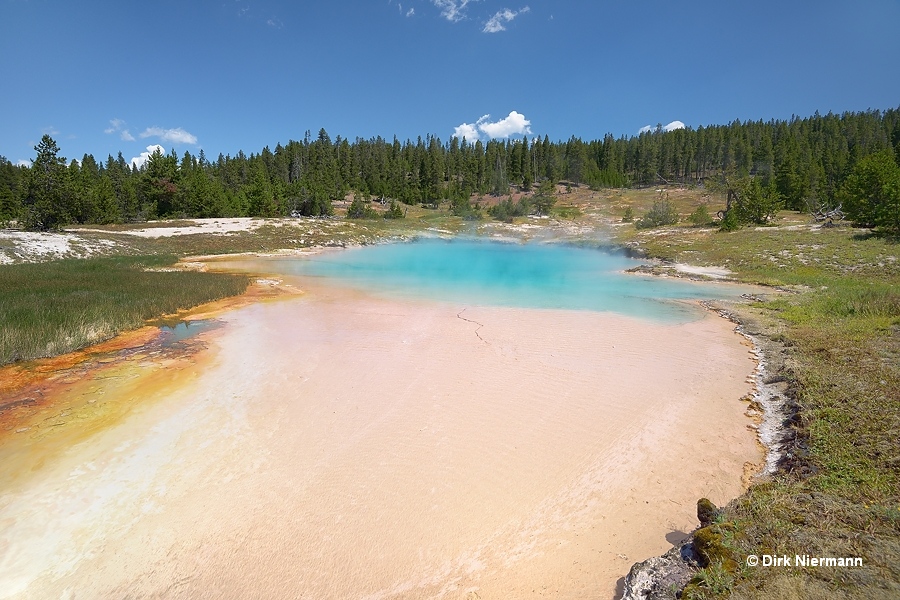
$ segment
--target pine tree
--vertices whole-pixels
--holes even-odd
[[[556,201],[555,194],[555,185],[547,179],[540,184],[539,189],[532,202],[537,215],[541,216],[549,214],[550,210]]]
[[[531,152],[529,148],[527,136],[523,139],[521,156],[520,169],[522,175],[522,181],[523,191],[531,191],[533,182],[532,159]]]
[[[248,202],[248,210],[249,216],[262,217],[269,217],[276,216],[277,212],[277,206],[271,183],[268,178],[264,162],[258,158],[253,161],[251,169],[252,173],[250,183],[246,191]]]
[[[894,159],[893,149],[885,149],[860,161],[845,182],[839,195],[847,216],[857,224],[868,227],[877,226],[894,233],[900,232],[900,167]]]
[[[71,187],[65,157],[58,157],[59,149],[56,143],[50,136],[45,134],[38,145],[34,147],[37,155],[31,167],[25,204],[26,211],[24,222],[26,228],[40,230],[56,229],[71,221]]]
[[[20,189],[22,185],[23,176],[20,174],[26,169],[23,167],[17,167],[4,157],[0,155],[0,226],[18,217],[21,211]]]
[[[178,186],[177,181],[178,177],[177,158],[174,153],[165,155],[157,148],[151,155],[145,165],[141,178],[141,213],[144,218],[167,217],[173,214],[177,205]]]
[[[95,213],[94,222],[101,224],[107,224],[121,222],[121,216],[113,184],[110,178],[106,175],[102,175],[97,181],[95,189]]]

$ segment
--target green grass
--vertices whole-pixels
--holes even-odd
[[[579,217],[583,214],[579,208],[572,206],[563,204],[555,206],[551,209],[551,215],[561,219],[574,219]]]
[[[900,444],[900,341],[896,290],[876,282],[872,291],[860,288],[864,283],[851,279],[844,285],[837,281],[823,293],[811,291],[771,309],[789,324],[783,334],[790,347],[790,364],[785,373],[791,380],[794,397],[799,407],[796,429],[799,439],[793,473],[784,473],[769,484],[756,486],[726,510],[742,531],[737,546],[740,555],[768,553],[864,557],[863,569],[792,569],[780,574],[765,570],[749,570],[735,585],[735,590],[753,590],[760,596],[773,596],[780,587],[798,590],[795,597],[844,598],[898,597],[900,593]]]
[[[699,598],[900,598],[900,275],[898,241],[846,227],[811,230],[807,216],[784,212],[775,227],[745,228],[729,233],[678,225],[644,233],[627,226],[617,229],[619,242],[642,247],[650,256],[678,262],[729,267],[740,281],[778,286],[792,293],[773,294],[753,306],[737,309],[741,317],[784,347],[784,365],[777,375],[788,381],[788,395],[798,409],[792,425],[796,438],[789,468],[768,482],[757,484],[723,510],[723,518],[735,526],[726,546],[741,560],[752,554],[809,554],[815,556],[862,556],[864,568],[741,568],[734,573],[723,573],[721,564],[713,564],[701,571],[684,597]],[[615,216],[631,201],[644,207],[649,194],[624,192],[606,213]],[[691,204],[686,197],[678,198],[686,210],[705,201],[698,193]]]
[[[172,265],[176,259],[170,256],[139,256],[63,260],[40,263],[0,266],[0,364],[62,354],[108,339],[123,331],[139,327],[148,320],[207,302],[242,293],[249,282],[247,276],[175,271],[171,272],[146,271]]]

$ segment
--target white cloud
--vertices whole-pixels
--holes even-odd
[[[490,139],[507,138],[512,135],[527,135],[532,133],[530,128],[531,122],[521,114],[513,110],[506,118],[494,122],[490,122],[490,115],[484,115],[473,124],[463,123],[455,128],[453,136],[460,138],[465,137],[467,141],[472,142],[480,138],[481,133]]]
[[[114,128],[119,129],[127,123],[123,120],[117,118],[113,118],[115,119],[110,120],[110,123]]]
[[[125,121],[117,118],[113,118],[109,122],[111,126],[104,130],[104,133],[109,134],[115,133],[115,132],[120,130],[126,123]]]
[[[511,111],[507,117],[501,120],[494,122],[488,122],[489,115],[486,115],[477,122],[478,129],[492,139],[499,138],[506,138],[511,135],[522,134],[532,134],[530,127],[531,122],[521,114],[515,111]]]
[[[134,136],[130,133],[128,129],[122,129],[127,124],[124,120],[116,118],[109,120],[110,127],[104,129],[104,134],[111,134],[119,132],[121,141],[135,141]]]
[[[409,8],[405,13],[405,15],[407,18],[415,15],[415,8]],[[404,15],[403,4],[398,2],[398,10],[399,14]],[[388,5],[392,4],[391,0],[388,0]]]
[[[505,9],[496,13],[486,22],[482,31],[485,33],[497,33],[506,29],[504,23],[510,22],[518,16],[530,11],[530,7],[526,6],[518,11],[513,11],[509,9]]]
[[[181,128],[169,129],[164,129],[157,127],[150,127],[138,135],[140,138],[157,137],[164,141],[180,144],[186,144],[197,145],[197,137]]]
[[[158,150],[160,153],[165,154],[165,149],[161,146],[157,144],[146,146],[146,151],[142,152],[139,156],[132,158],[130,162],[140,168],[149,160],[150,156]]]
[[[461,141],[464,137],[467,142],[473,142],[479,139],[479,133],[475,124],[463,123],[455,128],[453,136],[459,138]]]
[[[54,127],[52,126],[48,126],[43,129],[41,133],[53,136],[59,135],[60,131]]]
[[[31,167],[32,163],[32,161],[27,159],[21,159],[16,162],[16,166],[23,167]]]
[[[466,18],[464,11],[466,7],[470,2],[479,0],[430,0],[434,5],[441,10],[441,16],[452,22],[457,22]]]
[[[661,126],[661,131],[668,132],[680,129],[684,129],[686,126],[682,121],[676,120],[664,126]],[[648,132],[655,131],[655,127],[648,125],[640,128],[637,134],[642,134]]]

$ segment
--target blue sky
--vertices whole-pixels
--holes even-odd
[[[641,127],[680,121],[692,127],[751,119],[765,119],[900,106],[899,0],[740,2],[606,0],[347,0],[278,2],[273,0],[168,0],[113,2],[0,0],[0,154],[15,162],[30,159],[43,132],[52,134],[66,157],[122,155],[131,160],[153,143],[181,153],[203,149],[208,156],[256,152],[325,128],[331,136],[409,138],[434,134],[446,141],[456,131],[481,136],[549,135],[552,140],[637,134]]]

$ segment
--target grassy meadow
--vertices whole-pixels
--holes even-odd
[[[62,354],[108,339],[121,332],[142,326],[148,320],[207,302],[242,293],[250,282],[247,276],[159,270],[175,263],[173,256],[123,256],[65,260],[0,266],[0,364]]]

